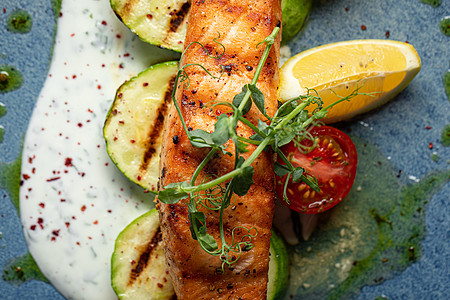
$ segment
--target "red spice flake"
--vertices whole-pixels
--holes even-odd
[[[165,286],[163,284],[159,283],[157,283],[158,288],[162,288]]]
[[[119,97],[117,98],[122,98],[123,94],[121,93],[120,92],[117,96]]]
[[[30,176],[26,174],[22,174],[22,176],[24,180],[28,180],[30,177]]]
[[[430,126],[426,126],[427,131],[428,130],[432,129],[432,127]]]
[[[433,147],[433,143],[430,142],[428,146],[429,149],[432,149]]]
[[[100,23],[105,26],[107,25],[107,22],[104,20]]]
[[[32,168],[32,174],[35,174],[36,168]]]
[[[96,220],[92,223],[95,225],[99,224],[98,223],[98,220]]]
[[[118,34],[117,33],[116,38],[120,39],[122,37],[120,36],[122,35]]]
[[[72,162],[72,158],[67,157],[65,160],[65,166],[67,167],[71,167],[73,166]]]
[[[97,89],[100,90],[101,89],[101,85],[97,85]]]
[[[151,20],[153,17],[151,14],[147,14],[146,17]]]
[[[105,64],[100,65],[103,67],[105,67]]]
[[[86,209],[87,208],[86,205],[84,205],[81,207],[81,211],[84,212]]]
[[[122,63],[120,63],[119,66],[119,68],[123,69],[124,68],[124,64]]]
[[[87,238],[91,240],[93,238],[91,236],[87,236],[89,237]]]
[[[129,57],[130,55],[130,53],[126,53],[125,52],[124,57]]]
[[[77,245],[80,245],[80,242],[76,242]]]
[[[142,86],[146,87],[150,84],[147,82],[146,82],[142,84],[144,85]]]
[[[133,145],[136,141],[134,139],[131,139],[130,141]]]
[[[37,222],[41,229],[43,229],[44,228],[43,223],[43,218],[41,218],[39,217],[37,221]]]
[[[92,111],[90,108],[87,110],[89,113],[93,113],[93,109]]]
[[[109,164],[110,163],[105,163],[105,166],[108,166]]]
[[[345,7],[345,11],[348,12],[349,11],[349,7]]]
[[[66,202],[66,199],[62,198],[61,197],[60,202]]]
[[[56,177],[50,178],[46,180],[48,182],[55,181],[60,179],[59,175],[58,177]]]
[[[70,222],[65,222],[66,229],[67,228],[71,227],[70,226]]]
[[[33,158],[31,157],[30,158],[29,156],[28,161],[30,164],[33,162]]]
[[[56,230],[54,230],[53,229],[52,234],[57,237],[58,236],[59,236],[60,229]]]
[[[82,123],[78,123],[77,126],[81,128],[83,125]]]
[[[69,36],[74,37],[75,35],[75,33],[73,33]]]
[[[45,203],[42,202],[38,204],[41,208],[45,208]]]
[[[108,213],[112,213],[112,210],[110,209],[107,210]]]
[[[389,38],[390,36],[390,32],[388,29],[385,33],[386,38]]]
[[[72,79],[76,79],[77,76],[76,75],[72,75]]]
[[[34,230],[33,231],[36,229],[36,225],[31,225],[30,228],[30,230]]]
[[[85,172],[79,172],[78,174],[82,177],[86,176],[85,175]]]
[[[63,15],[63,13],[61,11],[59,14],[60,19]]]
[[[138,182],[139,181],[143,180],[142,179],[142,178],[139,174],[137,177]]]
[[[6,8],[3,8],[3,13],[6,13]]]
[[[364,25],[361,25],[361,30],[364,31],[368,28]]]
[[[52,236],[51,241],[56,241],[56,239],[57,238],[53,237]]]

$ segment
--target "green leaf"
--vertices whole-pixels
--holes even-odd
[[[265,106],[265,101],[264,94],[257,88],[255,84],[250,84],[248,85],[250,92],[251,90],[251,96],[253,101],[263,115],[267,118]]]
[[[233,192],[240,196],[246,195],[248,191],[253,183],[253,178],[254,170],[252,166],[248,166],[242,169],[242,173],[234,177],[231,182],[233,190]],[[244,162],[246,160],[242,157],[239,157],[239,159],[236,168],[240,168]]]
[[[293,171],[292,175],[293,179],[292,178],[293,182],[297,182],[300,181],[300,180],[302,176],[305,171],[304,168],[300,167],[298,167]]]
[[[231,137],[230,132],[231,128],[231,124],[230,120],[226,114],[221,114],[218,118],[218,119],[215,125],[215,131],[211,134],[212,142],[217,146],[221,146],[227,142],[230,138]]]
[[[207,147],[211,147],[214,143],[211,134],[205,131],[200,129],[197,129],[190,132],[191,138],[191,144],[195,147],[200,148]]]
[[[239,107],[244,98],[247,91],[248,89],[246,84],[242,89],[242,91],[233,98],[233,102],[232,102],[234,106]],[[251,109],[252,103],[251,101],[247,101],[247,102],[242,110],[242,115],[245,115]]]
[[[285,165],[283,165],[277,162],[275,162],[274,165],[274,171],[276,175],[280,177],[284,176],[290,172],[289,168]]]
[[[276,141],[275,145],[278,147],[282,147],[282,146],[287,144],[292,141],[295,137],[297,135],[298,131],[289,127],[287,127],[275,134],[275,141]]]
[[[202,247],[210,251],[214,251],[218,249],[217,243],[211,235],[207,233],[206,221],[206,217],[204,213],[196,211],[198,212],[191,212],[189,215],[189,219],[191,224],[190,226],[191,232],[193,239],[198,240]]]
[[[328,112],[329,111],[318,111],[320,112],[316,112],[314,115],[314,118],[317,119],[321,119],[325,117],[326,117],[326,116]]]
[[[159,191],[158,196],[159,201],[160,201],[166,204],[173,204],[178,202],[182,199],[188,198],[189,194],[183,191],[182,188],[185,187],[189,186],[189,182],[182,182],[180,183],[172,183],[166,186],[164,190]]]

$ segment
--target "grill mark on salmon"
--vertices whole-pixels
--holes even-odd
[[[143,156],[142,162],[140,166],[140,172],[146,172],[149,163],[153,156],[156,152],[156,149],[154,145],[154,141],[157,141],[160,136],[161,136],[163,129],[165,117],[167,115],[167,111],[172,100],[172,93],[176,75],[170,79],[169,88],[166,92],[164,96],[164,102],[158,107],[157,116],[154,121],[149,131],[146,143],[148,146]]]
[[[151,256],[153,251],[158,244],[162,239],[162,234],[160,228],[158,228],[153,237],[151,237],[150,241],[147,245],[145,251],[143,251],[140,255],[139,259],[136,264],[136,267],[132,269],[130,274],[129,277],[128,286],[131,286],[146,268],[150,257]]]

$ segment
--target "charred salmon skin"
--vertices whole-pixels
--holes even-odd
[[[231,112],[227,105],[212,105],[221,102],[232,102],[234,96],[242,91],[243,86],[251,82],[265,46],[261,43],[281,22],[281,0],[193,0],[185,44],[196,42],[186,49],[179,66],[195,64],[185,69],[190,85],[180,84],[177,88],[176,99],[189,131],[199,129],[212,132],[219,115]],[[189,228],[187,198],[173,204],[158,203],[162,235],[167,260],[175,291],[179,299],[266,299],[270,240],[275,196],[272,154],[264,151],[252,164],[254,169],[253,184],[246,195],[234,197],[230,206],[224,210],[223,223],[226,239],[231,239],[232,228],[253,228],[257,234],[252,240],[254,247],[243,252],[236,262],[221,272],[222,263],[218,257],[206,253],[193,238]],[[164,126],[160,170],[160,188],[176,182],[189,181],[197,167],[208,153],[207,149],[193,147],[186,134],[176,109],[172,106]],[[276,90],[278,83],[279,35],[272,48],[256,84],[265,96],[265,106],[268,116],[273,115],[277,108]],[[214,157],[202,171],[197,181],[226,174],[234,169],[235,158],[218,151]],[[217,211],[204,209],[208,231],[220,245],[219,216]],[[245,116],[253,124],[266,119],[254,105]],[[250,128],[238,123],[237,135],[249,139],[254,133]],[[250,145],[243,157],[248,157],[256,147]],[[230,140],[226,149],[233,153],[234,145]],[[238,239],[241,233],[237,230],[235,234]],[[197,65],[207,68],[209,74]],[[217,60],[210,56],[221,56]]]

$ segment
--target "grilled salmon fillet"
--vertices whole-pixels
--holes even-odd
[[[281,0],[193,0],[185,44],[200,42],[205,48],[195,43],[187,49],[180,64],[201,64],[217,78],[213,78],[198,66],[191,66],[185,69],[189,78],[189,86],[178,85],[176,97],[188,129],[202,129],[212,133],[218,115],[231,112],[227,106],[211,104],[224,101],[231,102],[236,94],[240,93],[244,85],[250,83],[265,47],[261,42],[281,23]],[[270,240],[275,196],[272,154],[264,151],[252,164],[254,168],[253,185],[245,196],[235,196],[230,206],[225,209],[223,218],[226,239],[231,240],[231,230],[236,227],[255,228],[258,235],[252,239],[253,248],[243,252],[240,258],[230,268],[226,267],[224,273],[218,272],[223,264],[218,257],[207,254],[192,237],[189,226],[187,198],[175,204],[158,203],[162,233],[166,256],[177,297],[181,299],[266,299]],[[165,122],[160,168],[160,187],[166,186],[171,183],[189,181],[197,167],[210,149],[193,147],[186,135],[176,110],[173,105]],[[256,85],[265,95],[266,112],[272,116],[277,108],[276,90],[278,83],[279,39],[278,35]],[[219,152],[205,167],[197,180],[197,184],[212,176],[221,176],[233,170],[235,158]],[[208,231],[216,240],[220,248],[219,212],[202,208],[206,216]],[[254,104],[246,117],[254,124],[263,117]],[[255,133],[247,127],[238,123],[237,134],[247,138]],[[215,57],[223,52],[222,46],[212,40],[217,39],[226,49],[220,59],[210,58],[206,50]],[[234,144],[229,140],[227,150],[234,154]],[[245,158],[251,154],[255,147],[249,146]],[[236,230],[235,237],[242,236],[243,230]]]

